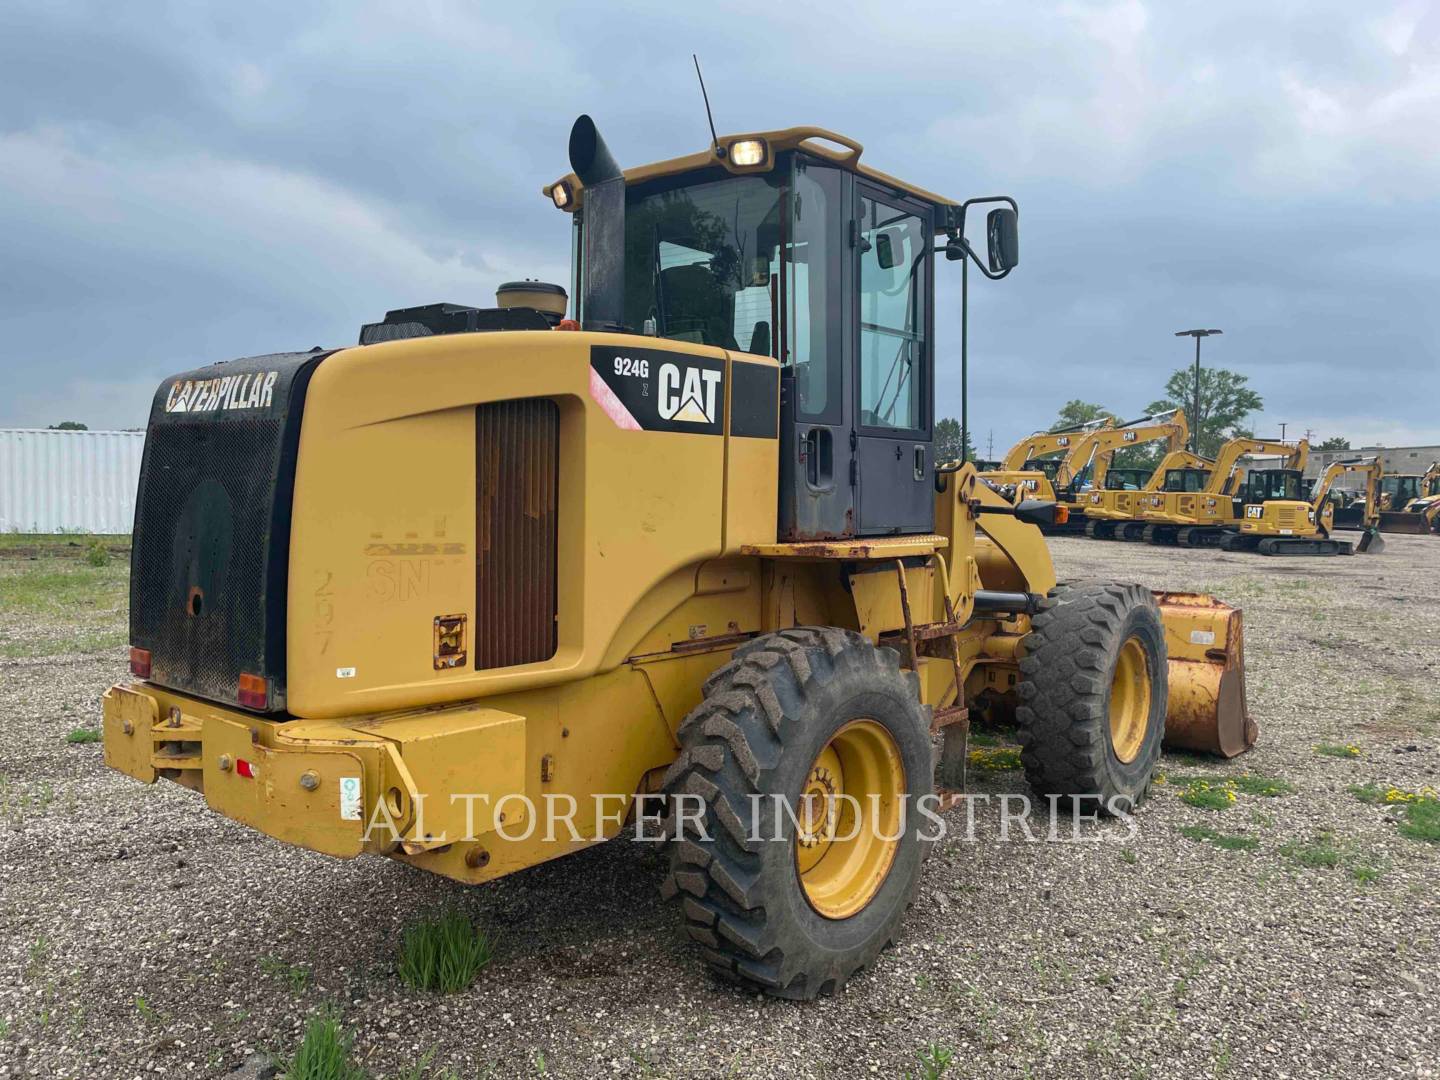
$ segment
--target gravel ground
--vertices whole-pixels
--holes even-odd
[[[977,842],[948,838],[927,865],[919,900],[896,946],[838,997],[806,1005],[769,1000],[715,983],[702,969],[673,909],[658,898],[662,853],[623,840],[471,890],[378,858],[341,862],[285,847],[207,813],[201,799],[171,784],[143,787],[104,769],[99,746],[64,742],[77,723],[97,724],[99,692],[126,674],[120,652],[0,661],[0,1075],[48,1077],[225,1076],[258,1051],[292,1052],[307,1015],[331,1007],[356,1035],[356,1056],[375,1077],[394,1077],[431,1055],[426,1076],[903,1076],[932,1042],[955,1054],[946,1076],[1433,1076],[1440,1072],[1440,908],[1435,897],[1438,847],[1398,835],[1395,809],[1364,804],[1346,790],[1356,784],[1439,785],[1440,541],[1396,536],[1381,556],[1299,561],[1062,539],[1052,544],[1062,577],[1110,576],[1165,588],[1207,590],[1246,608],[1250,698],[1262,742],[1233,763],[1167,759],[1167,782],[1141,811],[1133,838],[1115,824],[1088,831],[1089,843],[999,842],[993,810],[978,813]],[[468,992],[440,1000],[404,989],[394,975],[394,951],[408,915],[458,905],[497,935],[497,959]],[[1241,793],[1226,811],[1183,804],[1174,779],[1199,773],[1283,777],[1297,791],[1271,799]],[[1196,824],[1259,841],[1256,850],[1224,850],[1180,831]],[[76,631],[115,631],[117,612],[79,611]],[[983,777],[980,790],[1022,792],[1018,773]],[[0,631],[23,637],[27,615],[0,611]],[[1355,759],[1317,755],[1320,742],[1357,745]],[[1334,866],[1305,867],[1297,857],[1332,851]]]

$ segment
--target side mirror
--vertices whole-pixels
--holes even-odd
[[[1005,273],[1019,264],[1018,215],[1014,209],[1007,207],[992,209],[987,215],[988,261],[992,273]]]
[[[903,258],[903,242],[897,229],[881,230],[875,237],[875,248],[878,265],[883,269],[891,269],[900,264]]]

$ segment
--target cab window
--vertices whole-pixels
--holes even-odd
[[[928,245],[924,218],[870,197],[860,197],[859,246],[859,387],[860,423],[867,427],[913,430],[923,428],[922,412],[925,348]]]

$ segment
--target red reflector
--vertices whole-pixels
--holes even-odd
[[[266,709],[269,703],[268,685],[267,680],[263,677],[246,673],[242,673],[239,678],[237,700],[243,706],[256,709]]]
[[[555,329],[563,331],[577,331],[581,328],[576,320],[566,318],[560,321]]]
[[[236,771],[238,775],[247,778],[255,779],[256,769],[249,760],[241,759],[237,759],[236,764]]]
[[[149,650],[131,647],[129,660],[131,673],[139,678],[148,679],[151,674],[151,654]]]
[[[1054,520],[1055,524],[1064,524],[1068,522],[1069,518],[1069,507],[1058,504],[1055,509],[1055,515]]]

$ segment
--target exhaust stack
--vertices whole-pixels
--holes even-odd
[[[583,285],[580,298],[580,317],[584,330],[624,330],[624,276],[625,186],[623,175],[589,115],[581,115],[572,126],[568,148],[571,167],[584,188],[583,217]]]

